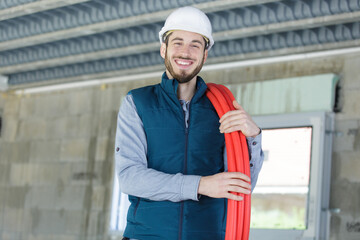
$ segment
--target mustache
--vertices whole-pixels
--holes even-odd
[[[185,60],[189,60],[194,61],[196,60],[188,57],[176,56],[175,56],[173,57],[178,59]]]

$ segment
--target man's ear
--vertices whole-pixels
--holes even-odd
[[[166,51],[166,47],[167,47],[165,43],[162,43],[160,49],[160,54],[163,59],[165,59]]]
[[[205,50],[204,53],[204,63],[205,63],[208,56],[208,50]]]

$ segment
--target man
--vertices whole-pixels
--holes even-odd
[[[160,84],[132,90],[125,98],[119,111],[115,151],[116,167],[121,191],[129,195],[130,205],[127,217],[127,226],[124,233],[125,239],[138,239],[143,240],[162,239],[166,240],[181,239],[209,240],[224,239],[225,234],[227,198],[242,201],[241,197],[230,192],[249,194],[255,185],[263,160],[261,145],[261,130],[235,100],[234,104],[235,110],[227,113],[219,120],[214,108],[205,94],[206,84],[198,75],[208,55],[210,48],[214,44],[210,21],[204,13],[194,7],[184,7],[173,12],[167,19],[159,35],[161,43],[160,53],[165,62],[166,69]],[[223,133],[242,130],[247,139],[250,156],[251,177],[239,172],[227,172],[226,152]]]

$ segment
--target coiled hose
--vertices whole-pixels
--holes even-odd
[[[228,200],[227,219],[225,240],[249,240],[251,207],[251,196],[248,194],[237,193],[243,197],[244,201],[237,201],[229,199]],[[239,131],[235,131],[237,132],[225,133],[225,142],[227,150],[228,172],[241,172],[250,177],[249,154],[245,136]],[[223,85],[208,83],[207,85],[208,89],[206,95],[213,105],[220,119],[227,111],[235,110],[233,105],[234,97],[230,90]]]

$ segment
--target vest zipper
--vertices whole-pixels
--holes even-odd
[[[181,109],[183,113],[184,118],[185,134],[185,152],[184,163],[183,174],[185,175],[187,172],[187,167],[188,149],[188,137],[189,127],[190,121],[188,121],[187,127],[186,124],[186,118],[185,113],[182,108],[182,105],[180,104],[181,105]],[[179,227],[179,231],[178,240],[181,240],[182,238],[183,217],[184,203],[184,202],[183,200],[180,204],[180,216]],[[189,107],[189,119],[187,120],[190,120],[190,114],[191,101],[190,100]]]

